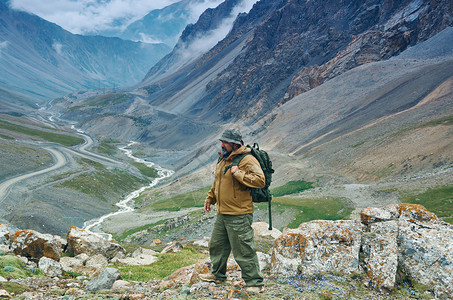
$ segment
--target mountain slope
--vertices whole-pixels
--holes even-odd
[[[165,78],[157,76],[174,66],[178,58],[175,50],[150,71],[142,84],[148,94],[149,101],[166,109],[213,121],[226,121],[246,118],[253,120],[262,115],[279,103],[288,101],[295,96],[355,67],[374,61],[379,61],[399,54],[409,46],[422,42],[447,27],[453,25],[453,4],[449,1],[404,1],[394,2],[385,0],[326,2],[287,0],[276,1],[262,0],[255,4],[252,10],[247,14],[240,15],[228,36],[202,57],[185,68],[181,69]],[[193,85],[191,96],[187,96],[178,92]],[[228,56],[228,62],[221,61]]]
[[[39,102],[63,95],[80,88],[91,88],[125,86],[134,84],[142,78],[148,69],[168,51],[168,47],[162,44],[154,45],[125,41],[118,38],[88,37],[71,34],[55,24],[50,23],[34,15],[9,9],[6,5],[0,2],[0,17],[2,21],[0,25],[0,71],[1,77],[0,84],[3,89],[19,93],[34,101]]]

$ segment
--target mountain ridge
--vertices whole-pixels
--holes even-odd
[[[149,67],[169,50],[166,45],[153,45],[140,43],[113,38],[75,35],[68,32],[57,25],[44,20],[37,16],[10,9],[4,4],[0,2],[0,14],[2,19],[0,35],[0,54],[0,70],[3,75],[1,84],[4,89],[21,94],[25,97],[41,103],[81,88],[94,88],[117,87],[123,85],[131,85],[140,80]]]

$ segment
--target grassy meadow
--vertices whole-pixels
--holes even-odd
[[[52,132],[55,129],[47,128],[47,129],[52,131],[47,131],[35,129],[20,125],[12,123],[2,120],[0,120],[0,129],[4,129],[8,131],[15,132],[20,134],[24,134],[29,136],[39,138],[51,142],[57,143],[66,146],[72,146],[83,143],[84,139],[80,137],[73,136],[60,131],[62,133]]]

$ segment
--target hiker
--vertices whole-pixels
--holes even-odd
[[[216,167],[214,182],[205,200],[204,209],[208,213],[211,209],[211,205],[217,204],[217,213],[211,236],[209,247],[211,262],[211,273],[198,275],[204,281],[222,282],[226,280],[227,263],[231,250],[242,271],[242,276],[247,286],[247,292],[260,292],[263,285],[263,278],[260,271],[254,239],[254,232],[251,226],[253,219],[253,203],[249,188],[263,188],[265,184],[265,177],[258,161],[253,155],[247,155],[242,158],[237,166],[231,166],[235,156],[250,152],[250,148],[244,146],[241,133],[235,129],[229,129],[224,131],[220,139],[222,151],[219,155],[219,160]]]

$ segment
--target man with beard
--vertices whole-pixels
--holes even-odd
[[[263,188],[265,184],[265,177],[258,161],[250,152],[250,148],[244,146],[241,133],[235,129],[229,129],[224,131],[220,139],[222,150],[216,168],[214,182],[206,198],[204,209],[208,213],[211,209],[211,205],[217,204],[217,214],[209,246],[211,262],[211,273],[199,275],[200,279],[205,281],[222,282],[226,280],[227,262],[231,251],[242,272],[242,276],[247,286],[247,292],[260,292],[263,285],[263,278],[260,272],[254,239],[254,232],[251,226],[253,219],[253,203],[249,188]],[[234,160],[238,156],[242,157],[237,165],[232,165]]]

